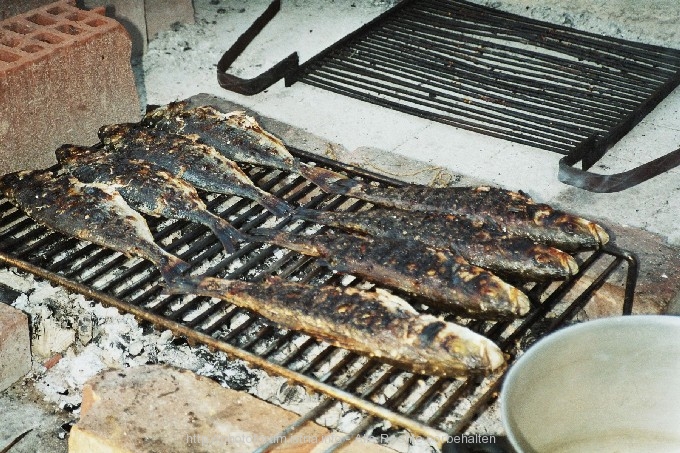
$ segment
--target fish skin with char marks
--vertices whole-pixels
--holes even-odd
[[[195,137],[202,142],[213,147],[229,159],[242,163],[247,163],[277,169],[299,174],[318,186],[321,190],[328,191],[332,182],[347,178],[343,175],[320,167],[311,166],[300,161],[289,152],[282,140],[263,129],[255,119],[242,111],[236,111],[225,113],[212,106],[201,106],[190,108],[188,101],[177,101],[157,108],[147,113],[141,122],[146,126],[174,133]]]
[[[133,210],[114,188],[106,185],[82,183],[69,174],[54,177],[51,171],[38,170],[11,173],[0,177],[0,188],[8,199],[35,221],[63,234],[85,240],[122,253],[128,256],[138,256],[152,262],[160,271],[167,284],[182,278],[182,273],[188,269],[189,265],[177,257],[168,253],[156,243],[145,221],[140,214]]]
[[[291,249],[304,254],[317,257],[330,268],[340,272],[347,273],[427,298],[429,304],[442,310],[477,318],[494,319],[522,316],[530,310],[530,302],[524,293],[486,270],[469,264],[465,259],[445,249],[437,249],[418,241],[384,238],[365,238],[343,233],[312,235],[304,235],[266,229],[258,229],[248,232],[251,238]]]
[[[233,241],[242,241],[246,238],[227,221],[209,211],[192,185],[151,163],[142,160],[118,158],[112,153],[89,153],[87,148],[74,145],[62,145],[55,153],[63,167],[81,182],[106,184],[114,186],[125,200],[135,209],[148,215],[185,220],[205,225],[212,230],[228,252],[235,251]]]
[[[197,142],[189,137],[165,132],[160,130],[143,128],[136,124],[126,123],[104,126],[99,131],[99,137],[106,146],[128,157],[149,161],[161,167],[175,176],[182,178],[196,187],[207,191],[239,196],[255,201],[277,216],[284,216],[292,211],[292,207],[282,200],[256,186],[235,162],[225,157],[210,146]]]
[[[270,277],[267,281],[255,283],[238,280],[228,280],[209,277],[197,283],[183,282],[164,288],[165,293],[195,294],[220,299],[253,311],[285,328],[296,330],[324,340],[333,345],[373,357],[414,373],[454,377],[488,373],[498,369],[505,363],[503,353],[492,341],[462,326],[440,320],[432,315],[420,314],[402,299],[383,291],[369,292],[350,287],[318,286],[284,280],[278,277]]]
[[[570,252],[598,248],[609,241],[609,235],[603,227],[592,221],[555,209],[548,205],[537,203],[523,193],[488,186],[470,187],[431,187],[411,184],[397,187],[378,187],[365,182],[352,179],[328,181],[328,192],[345,195],[371,202],[377,205],[405,210],[465,216],[495,223],[498,228],[510,235],[523,237]]]
[[[520,237],[510,237],[487,226],[484,222],[451,215],[442,215],[381,208],[354,212],[345,211],[341,212],[321,211],[300,208],[296,212],[295,217],[326,225],[373,236],[420,241],[435,247],[449,249],[460,255],[470,263],[501,275],[536,281],[563,279],[571,276],[578,271],[578,265],[572,256],[558,249],[535,243],[528,239]]]

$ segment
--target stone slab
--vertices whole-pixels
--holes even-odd
[[[310,421],[298,431],[283,438],[277,436],[282,429],[298,419],[298,415],[265,402],[246,393],[223,388],[216,382],[188,371],[159,365],[151,365],[127,369],[104,371],[84,385],[80,420],[71,430],[69,441],[69,453],[109,452],[114,453],[190,452],[194,453],[251,451],[271,438],[277,440],[270,452],[314,452],[331,431]],[[366,443],[360,451],[390,451],[379,446]],[[351,444],[344,451],[350,453],[356,451],[359,446]]]

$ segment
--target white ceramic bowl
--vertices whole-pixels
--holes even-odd
[[[503,421],[509,440],[519,453],[606,452],[680,452],[680,317],[645,315],[601,319],[567,327],[538,341],[510,368],[503,385],[500,398]]]

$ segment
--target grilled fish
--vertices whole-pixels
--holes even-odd
[[[503,353],[492,341],[466,328],[429,315],[419,314],[402,299],[383,291],[369,292],[349,287],[323,286],[319,287],[274,277],[259,283],[208,277],[197,283],[185,281],[165,288],[165,293],[187,293],[218,298],[253,311],[286,328],[300,331],[325,340],[334,345],[371,356],[416,373],[445,376],[460,376],[472,373],[486,373],[497,369],[505,363]]]
[[[608,242],[609,236],[604,228],[594,222],[554,209],[546,204],[539,204],[523,193],[488,186],[474,187],[451,187],[435,188],[418,185],[408,185],[400,187],[376,187],[364,182],[351,179],[335,180],[329,181],[327,191],[360,199],[382,206],[393,207],[406,210],[458,215],[494,222],[498,227],[509,235],[523,237],[567,251],[576,251],[597,248]]]
[[[211,106],[189,107],[187,101],[178,101],[158,108],[146,114],[142,121],[144,125],[174,133],[196,137],[202,142],[213,147],[229,159],[241,163],[248,163],[287,171],[298,174],[319,186],[322,190],[327,191],[330,183],[347,177],[332,171],[302,163],[291,154],[281,140],[263,129],[255,119],[241,111],[224,113]]]
[[[150,261],[160,270],[167,284],[182,277],[182,273],[188,269],[189,265],[177,257],[168,253],[155,243],[152,235],[144,219],[130,207],[115,189],[108,185],[82,183],[70,175],[54,176],[48,171],[24,171],[4,175],[0,180],[0,187],[8,199],[35,221],[61,233],[91,242],[123,253],[128,256],[138,256]]]
[[[425,297],[431,301],[432,305],[446,311],[452,311],[481,318],[504,318],[525,315],[531,306],[525,294],[484,269],[469,264],[461,257],[445,249],[436,249],[418,241],[383,238],[363,238],[343,233],[308,236],[267,229],[258,229],[248,233],[253,240],[261,240],[319,258],[326,266],[339,272],[352,274],[383,284]]]
[[[531,280],[546,280],[567,278],[577,272],[578,266],[572,256],[558,249],[535,243],[529,239],[518,237],[509,237],[488,227],[483,222],[462,217],[376,208],[368,211],[346,212],[317,211],[308,209],[297,209],[296,217],[322,224],[374,236],[417,240],[438,248],[447,248],[462,256],[470,263],[499,274]]]
[[[142,160],[134,159],[116,159],[114,155],[103,153],[94,153],[83,159],[78,158],[84,148],[74,145],[63,145],[56,152],[59,162],[74,176],[81,182],[106,184],[115,186],[120,194],[134,209],[149,215],[186,220],[205,225],[212,230],[228,252],[234,252],[233,240],[240,241],[246,238],[224,219],[208,211],[206,206],[200,198],[194,187],[185,181],[173,176],[159,167]]]
[[[287,203],[254,185],[248,177],[236,163],[226,158],[210,146],[196,142],[190,138],[157,130],[141,128],[134,124],[116,124],[102,127],[99,131],[99,136],[103,143],[128,157],[149,161],[161,167],[175,176],[180,177],[198,188],[217,193],[232,194],[256,201],[276,216],[282,216],[289,213],[292,209]]]

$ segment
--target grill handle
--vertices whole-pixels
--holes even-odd
[[[558,179],[562,182],[589,191],[599,193],[610,193],[624,190],[639,184],[680,165],[680,148],[670,152],[665,155],[627,171],[609,175],[602,175],[573,167],[577,162],[582,161],[592,149],[597,149],[602,147],[595,135],[584,141],[568,155],[559,160]]]
[[[226,73],[228,69],[252,41],[278,12],[280,8],[280,0],[274,0],[263,13],[236,41],[222,56],[217,65],[217,77],[220,87],[245,95],[254,95],[266,89],[282,78],[299,68],[299,58],[296,51],[279,62],[263,73],[251,79],[245,79]]]

